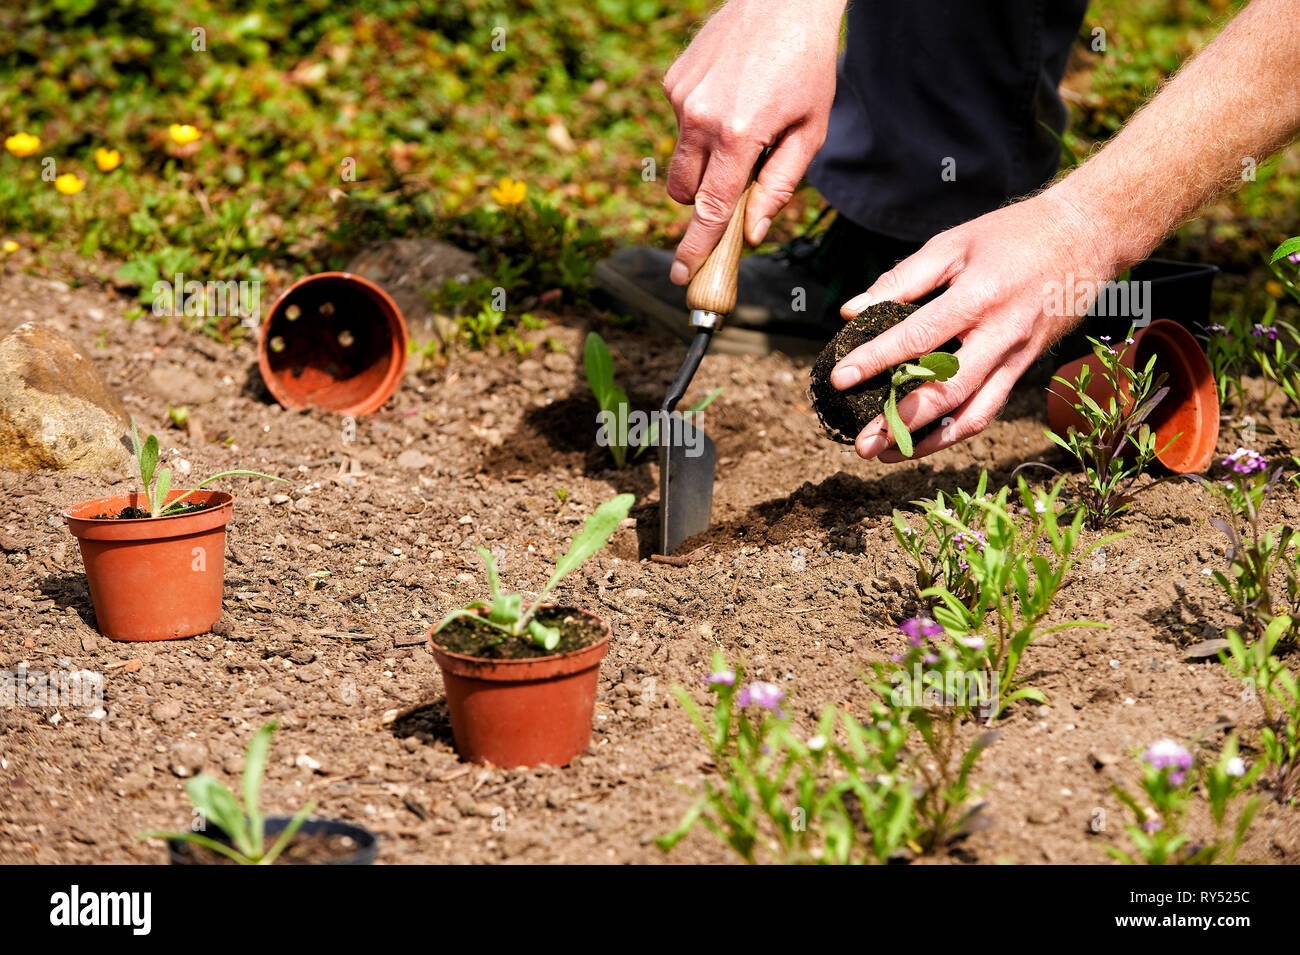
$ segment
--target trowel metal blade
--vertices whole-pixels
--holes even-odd
[[[717,458],[715,443],[688,418],[672,420],[665,442],[660,445],[660,501],[661,553],[671,555],[685,539],[707,530],[710,525],[713,487]]]

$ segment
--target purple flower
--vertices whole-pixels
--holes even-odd
[[[734,670],[725,670],[711,673],[704,678],[704,687],[709,688],[720,685],[733,686],[735,681],[736,676]]]
[[[1267,461],[1264,456],[1255,451],[1239,447],[1239,448],[1222,461],[1222,466],[1231,468],[1235,472],[1242,475],[1248,475],[1258,471],[1264,471],[1267,467]]]
[[[1149,834],[1160,831],[1164,828],[1161,820],[1157,818],[1149,818],[1142,825],[1143,831]]]
[[[1189,751],[1180,743],[1166,737],[1150,745],[1141,758],[1156,770],[1172,769],[1168,779],[1175,785],[1180,785],[1184,782],[1186,771],[1192,767],[1193,758]]]
[[[785,691],[777,684],[759,681],[750,684],[742,689],[735,698],[737,705],[743,708],[752,704],[776,712],[780,716],[779,705],[785,698]]]
[[[1287,258],[1290,263],[1294,265],[1300,265],[1300,251],[1289,253]]]
[[[926,664],[932,664],[937,662],[939,658],[938,655],[931,652],[929,652],[922,656],[922,662]]]
[[[943,632],[943,627],[930,618],[922,616],[915,616],[904,621],[899,627],[900,631],[909,637],[909,643],[913,646],[922,646],[922,638],[935,636]]]
[[[1267,337],[1269,341],[1275,341],[1277,338],[1277,330],[1273,327],[1257,323],[1252,328],[1252,335],[1257,338],[1262,336]]]
[[[958,643],[970,649],[977,650],[983,650],[986,646],[985,640],[980,635],[971,635],[969,636],[956,638]]]
[[[1111,337],[1107,335],[1102,335],[1104,336],[1100,336],[1100,341],[1105,342],[1110,342]]]

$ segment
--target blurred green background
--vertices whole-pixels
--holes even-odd
[[[514,0],[378,0],[350,10],[327,0],[118,0],[37,0],[0,10],[0,134],[35,134],[42,144],[30,157],[0,152],[0,239],[18,244],[25,268],[84,255],[85,274],[147,289],[154,278],[182,271],[217,279],[258,279],[278,285],[305,271],[341,266],[358,247],[391,235],[442,235],[479,252],[492,282],[505,275],[534,294],[560,288],[567,303],[585,299],[591,265],[610,245],[632,241],[672,244],[688,217],[662,190],[676,126],[658,83],[711,4],[698,0]],[[1072,117],[1065,143],[1079,156],[1110,136],[1182,59],[1208,41],[1240,0],[1098,0],[1090,9],[1065,86]],[[1221,307],[1260,308],[1270,293],[1263,261],[1276,242],[1297,231],[1295,150],[1260,166],[1257,178],[1180,230],[1162,253],[1222,265]],[[776,242],[806,228],[822,206],[814,192],[804,189],[773,232]],[[80,192],[66,196],[39,177],[44,156],[85,183]],[[201,135],[187,146],[171,138],[172,124],[192,124]],[[492,193],[503,176],[526,183],[527,199],[516,205],[518,186]],[[102,172],[95,150],[118,150],[121,165]],[[1089,50],[1095,26],[1106,30],[1106,52]],[[207,329],[217,335],[239,332],[234,325]],[[658,181],[642,178],[653,159]]]

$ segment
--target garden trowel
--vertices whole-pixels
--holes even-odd
[[[674,416],[675,408],[687,391],[716,330],[736,305],[739,261],[744,240],[743,230],[749,187],[740,197],[722,238],[691,281],[687,293],[690,325],[696,330],[685,359],[672,382],[662,407],[659,449],[660,479],[660,553],[670,555],[683,540],[709,528],[717,454],[714,442],[695,425],[695,415]]]

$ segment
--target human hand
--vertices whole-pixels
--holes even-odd
[[[848,388],[887,369],[940,348],[953,337],[960,341],[958,374],[947,381],[926,383],[898,402],[899,416],[911,432],[943,417],[943,427],[917,442],[913,457],[922,457],[983,431],[997,415],[1017,379],[1040,353],[1077,323],[1093,301],[1097,289],[1130,263],[1117,261],[1116,240],[1075,205],[1050,190],[941,233],[842,307],[842,316],[850,319],[872,303],[890,300],[910,302],[946,285],[946,290],[897,325],[849,353],[834,369],[830,382],[839,389]],[[858,435],[854,448],[860,456],[895,463],[903,460],[880,416]]]
[[[745,235],[752,246],[762,241],[775,214],[788,202],[814,155],[824,141],[834,89],[839,27],[846,0],[731,0],[711,18],[666,74],[663,87],[676,115],[680,135],[669,167],[668,194],[680,203],[694,204],[693,215],[677,250],[669,278],[678,285],[686,284],[716,245],[763,149],[773,146],[747,203]]]

